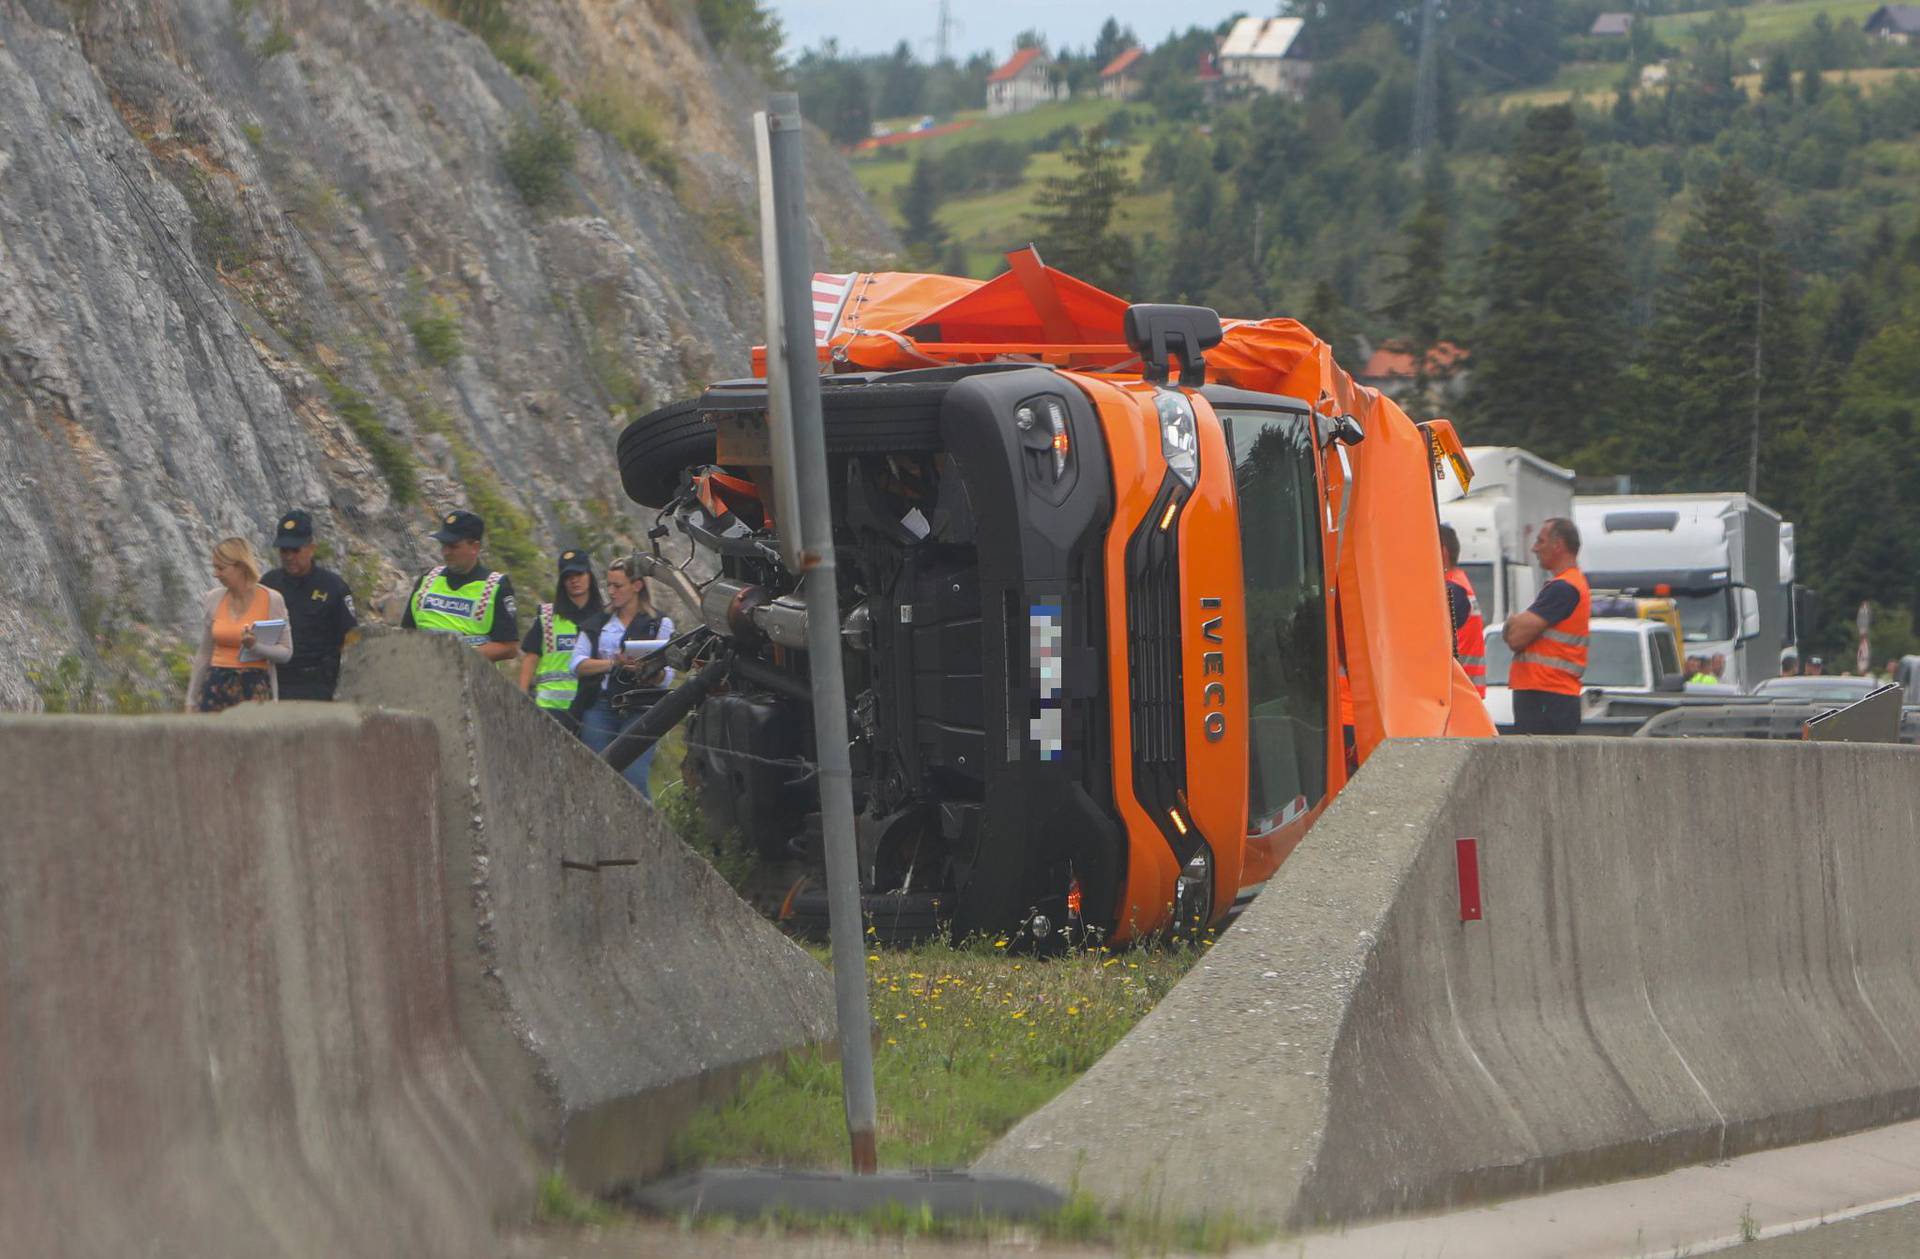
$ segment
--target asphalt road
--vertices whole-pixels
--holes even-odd
[[[1856,1259],[1920,1255],[1920,1204],[1873,1213],[1788,1236],[1748,1243],[1725,1253],[1744,1259]]]

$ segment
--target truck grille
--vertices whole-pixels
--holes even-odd
[[[1182,868],[1195,851],[1201,837],[1189,821],[1184,833],[1173,821],[1173,811],[1186,812],[1183,794],[1186,779],[1178,534],[1179,518],[1186,499],[1185,486],[1169,474],[1147,515],[1129,538],[1126,553],[1129,686],[1134,791],[1139,802],[1160,829]],[[1167,528],[1160,528],[1170,509],[1173,513]]]

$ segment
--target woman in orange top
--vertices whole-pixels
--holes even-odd
[[[278,699],[276,665],[290,660],[293,645],[282,594],[259,584],[259,565],[246,541],[231,536],[215,546],[211,563],[220,585],[203,596],[203,632],[193,660],[187,699],[187,710],[212,714],[246,701]],[[255,637],[254,624],[275,619],[282,623],[277,641],[266,643]]]

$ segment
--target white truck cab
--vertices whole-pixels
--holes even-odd
[[[1772,509],[1743,493],[1579,497],[1573,513],[1583,541],[1578,561],[1591,586],[1634,594],[1672,596],[1679,607],[1686,655],[1726,657],[1722,681],[1744,692],[1779,672],[1779,650],[1788,628],[1780,574],[1780,518]]]

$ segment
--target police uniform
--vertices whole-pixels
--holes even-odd
[[[314,563],[307,574],[296,577],[277,567],[263,575],[261,584],[282,594],[295,645],[292,660],[278,668],[280,699],[332,701],[338,680],[341,653],[347,635],[357,627],[357,617],[349,585],[337,574]],[[272,544],[276,550],[294,550],[313,541],[311,515],[303,511],[290,511],[280,518]]]
[[[582,621],[573,620],[571,604],[563,610],[552,603],[540,603],[535,617],[520,645],[523,655],[536,659],[533,693],[537,706],[571,725],[570,710],[574,708],[582,684],[569,667],[575,643],[581,633],[595,633],[605,621],[605,612],[596,612]],[[557,569],[563,596],[566,577],[572,574],[591,573],[591,563],[584,552],[571,549],[561,553]]]
[[[480,564],[465,572],[452,572],[444,565],[434,567],[417,580],[409,596],[401,622],[402,628],[455,635],[473,647],[490,642],[519,643],[515,597],[509,576]],[[432,538],[443,543],[482,539],[485,522],[475,513],[458,511],[447,513]]]

